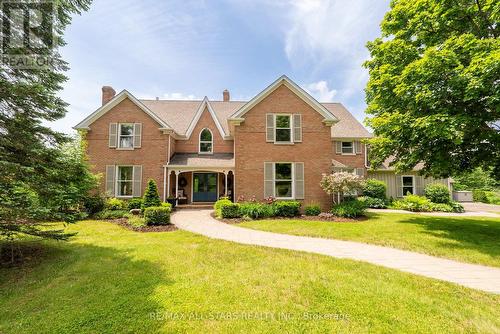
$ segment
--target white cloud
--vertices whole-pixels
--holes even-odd
[[[163,94],[163,98],[167,100],[195,100],[196,98],[196,96],[192,94],[184,95],[186,94],[180,93],[165,93],[167,94]]]
[[[329,89],[328,84],[327,82],[322,80],[314,83],[309,84],[305,86],[306,91],[307,91],[319,101],[322,102],[332,102],[334,97],[337,95],[337,91],[333,89],[331,90]]]

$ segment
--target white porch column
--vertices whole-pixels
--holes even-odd
[[[178,170],[175,171],[176,177],[176,190],[175,194],[176,200],[176,204],[178,204],[178,191],[179,181],[179,177],[180,171]]]
[[[167,189],[166,183],[167,169],[168,168],[164,166],[163,181],[163,202],[167,201],[166,200],[166,187]]]
[[[170,181],[171,171],[167,169],[167,190],[166,195],[167,193],[167,198],[170,197]]]
[[[224,196],[227,197],[228,193],[228,173],[229,173],[228,171],[224,171],[225,179],[225,191]]]

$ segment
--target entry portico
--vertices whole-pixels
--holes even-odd
[[[215,202],[220,196],[227,196],[231,198],[234,196],[234,172],[235,166],[233,153],[218,153],[203,155],[192,153],[176,153],[164,167],[164,195],[164,201],[168,197],[175,197],[178,201],[180,197],[185,198],[187,203],[191,203],[196,202],[200,203]]]

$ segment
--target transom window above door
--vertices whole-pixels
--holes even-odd
[[[209,129],[205,128],[200,132],[199,143],[199,153],[204,154],[209,154],[213,153],[213,135],[212,133]]]
[[[134,146],[134,124],[132,123],[120,123],[119,126],[119,134],[118,147],[121,148],[133,148]]]
[[[279,115],[275,115],[275,125],[276,123],[275,130],[275,141],[279,143],[291,143],[292,141],[292,126],[291,115],[281,115],[277,114]]]

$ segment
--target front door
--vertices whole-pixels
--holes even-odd
[[[193,202],[213,202],[217,201],[217,173],[193,173]]]

